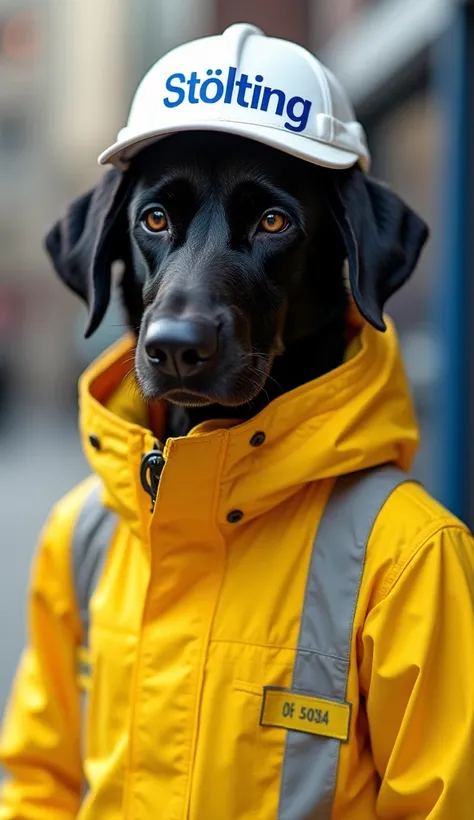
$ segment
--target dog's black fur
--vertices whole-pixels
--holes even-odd
[[[72,204],[65,218],[56,224],[46,239],[46,247],[61,278],[89,304],[88,336],[95,330],[105,314],[110,296],[111,264],[119,258],[125,263],[121,287],[128,324],[137,336],[135,373],[146,400],[166,399],[168,408],[167,435],[185,435],[193,425],[211,417],[251,417],[273,398],[338,366],[343,360],[348,296],[343,277],[344,259],[348,261],[350,291],[360,311],[377,329],[384,330],[382,311],[385,301],[411,274],[427,236],[427,226],[393,192],[367,177],[357,166],[346,171],[326,170],[249,140],[224,134],[190,132],[171,136],[141,151],[126,172],[110,170],[94,190]],[[204,323],[216,329],[215,350],[185,376],[159,368],[145,346],[153,325],[162,317]],[[166,229],[154,234],[146,230],[145,215],[160,208],[167,217]],[[262,230],[262,217],[270,212],[283,215],[285,229],[274,234]]]

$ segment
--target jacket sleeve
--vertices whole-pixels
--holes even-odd
[[[453,525],[441,527],[422,542],[385,597],[370,611],[363,630],[361,676],[365,695],[374,762],[381,781],[377,804],[377,817],[381,820],[455,820],[472,820],[474,810],[474,540],[464,528]]]
[[[75,608],[70,569],[70,544],[71,514],[62,507],[55,510],[44,530],[34,562],[29,603],[29,645],[22,657],[5,717],[0,743],[0,760],[7,774],[0,797],[0,820],[72,820],[78,813],[82,783],[80,744],[80,706],[76,675],[76,655],[81,635],[80,623]]]

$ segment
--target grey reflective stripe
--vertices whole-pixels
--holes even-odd
[[[396,487],[410,478],[393,466],[386,465],[339,478],[327,503],[316,534],[309,569],[292,685],[292,690],[299,690],[307,694],[342,701],[346,699],[348,675],[354,617],[364,565],[367,543],[376,518],[384,503]],[[340,740],[289,730],[287,734],[280,792],[279,820],[331,820],[339,756]]]
[[[84,631],[84,645],[88,647],[89,627],[89,604],[101,574],[118,519],[115,514],[103,505],[101,498],[101,486],[98,482],[87,497],[79,513],[75,526],[72,543],[73,577],[76,599]]]
[[[87,663],[83,661],[78,661],[77,668],[77,672],[79,676],[82,676],[86,678],[89,678],[91,674],[91,667],[90,663]]]

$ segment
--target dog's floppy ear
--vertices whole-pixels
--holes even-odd
[[[130,187],[129,174],[113,169],[106,173],[95,188],[71,203],[64,217],[53,226],[45,238],[45,247],[56,271],[64,283],[85,301],[89,309],[88,323],[85,332],[86,339],[97,329],[105,314],[110,300],[112,264],[117,260],[122,260],[126,268],[131,265],[131,256],[126,219],[126,204]]]
[[[348,260],[350,285],[353,298],[361,314],[376,328],[383,331],[386,327],[383,317],[383,307],[388,298],[404,284],[414,270],[423,247],[428,237],[428,228],[422,219],[386,186],[368,177],[357,165],[346,173],[336,176],[331,194],[331,210],[343,239]]]

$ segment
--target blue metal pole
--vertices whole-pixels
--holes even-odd
[[[469,364],[469,280],[470,252],[469,229],[473,224],[469,218],[470,205],[469,181],[473,150],[469,111],[471,53],[472,45],[470,18],[472,11],[465,2],[453,3],[453,17],[449,28],[435,47],[434,72],[435,86],[441,106],[444,141],[440,165],[439,203],[440,213],[439,223],[441,235],[433,239],[440,244],[438,257],[440,261],[435,298],[435,316],[443,352],[443,374],[439,388],[439,444],[436,494],[444,504],[464,520],[469,520]]]

